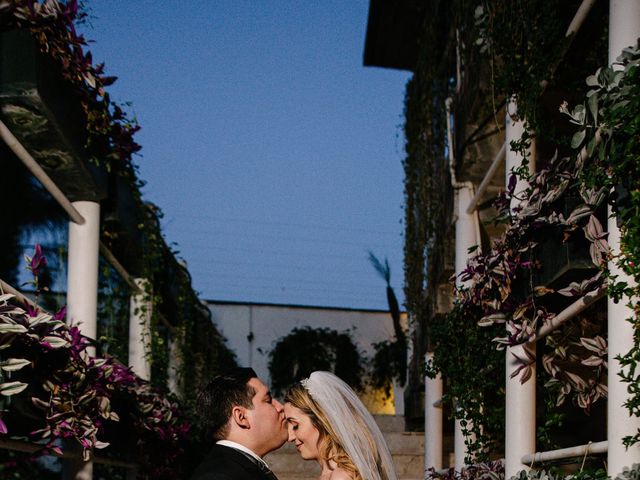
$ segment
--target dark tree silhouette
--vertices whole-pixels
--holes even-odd
[[[386,256],[383,263],[379,260],[373,252],[369,251],[369,260],[377,272],[386,282],[386,292],[389,311],[392,318],[395,336],[395,344],[393,350],[398,353],[397,364],[400,371],[395,372],[396,376],[401,383],[405,382],[406,360],[406,349],[407,345],[405,332],[400,322],[400,310],[396,295],[390,283],[391,275],[390,267]]]

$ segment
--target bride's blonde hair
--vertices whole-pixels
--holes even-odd
[[[361,475],[352,461],[346,453],[343,447],[338,440],[338,436],[323,411],[310,395],[306,388],[299,383],[291,388],[284,398],[285,403],[289,403],[293,406],[299,409],[310,418],[312,425],[319,431],[319,436],[318,447],[320,456],[322,460],[335,462],[339,468],[343,469],[353,476],[354,480],[363,480]],[[376,455],[378,458],[376,446],[372,439],[367,439]],[[367,431],[363,428],[363,435],[369,436]]]

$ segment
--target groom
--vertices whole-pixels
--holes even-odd
[[[209,454],[196,469],[190,480],[278,480],[261,457],[283,445],[288,437],[283,407],[277,400],[273,399],[267,387],[251,368],[239,368],[231,372],[215,377],[199,394],[197,400],[197,412],[206,417],[204,421],[216,443]]]

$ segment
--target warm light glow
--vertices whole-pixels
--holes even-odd
[[[367,389],[364,393],[360,395],[360,398],[370,413],[375,414],[395,415],[394,393],[392,388],[388,396],[384,389]]]

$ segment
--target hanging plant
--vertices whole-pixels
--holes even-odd
[[[105,430],[124,420],[134,428],[135,447],[141,451],[141,469],[159,478],[175,478],[177,460],[183,452],[182,446],[190,427],[175,400],[162,394],[111,357],[95,357],[88,354],[89,341],[82,336],[77,326],[70,326],[65,323],[65,308],[52,315],[31,305],[24,308],[16,303],[12,294],[1,294],[0,300],[0,435],[27,435],[31,441],[41,446],[40,454],[62,454],[61,440],[71,440],[78,443],[86,461],[94,450],[107,448],[110,444],[103,440]],[[33,257],[27,257],[28,267],[34,276],[33,285],[39,285],[38,278],[47,262],[38,245]],[[24,419],[17,412],[29,411],[32,419],[37,418],[38,429],[24,431]]]
[[[504,461],[496,460],[498,461],[492,461],[470,464],[458,471],[453,468],[445,469],[444,472],[431,468],[427,469],[425,479],[428,480],[504,480],[505,476],[504,469]]]
[[[638,303],[640,292],[640,138],[640,49],[637,45],[625,49],[617,60],[619,69],[601,68],[586,80],[589,90],[586,101],[570,109],[566,103],[560,108],[578,128],[572,139],[575,148],[585,148],[588,157],[578,156],[578,164],[585,164],[580,180],[589,188],[601,188],[608,193],[608,201],[615,214],[620,230],[620,252],[606,252],[607,258],[631,278],[630,282],[613,274],[609,269],[604,270],[608,285],[608,294],[616,301],[625,301],[633,315],[627,319],[634,327],[634,347],[619,359],[622,370],[620,374],[624,381],[635,386],[640,380],[640,375],[637,366],[640,361],[640,310]],[[640,391],[632,389],[630,398],[625,405],[632,416],[640,416]],[[629,446],[640,441],[640,430],[635,435],[624,438],[624,444]],[[598,246],[594,248],[598,250],[605,241],[596,235],[594,241]]]
[[[327,328],[318,328],[305,327],[293,329],[290,334],[279,339],[270,353],[268,365],[272,390],[276,396],[283,395],[289,387],[296,382],[308,377],[313,371],[322,370],[333,372],[357,391],[363,388],[364,369],[362,363],[362,359],[352,339],[349,331],[341,332]]]
[[[450,408],[453,416],[461,421],[461,425],[465,438],[467,457],[464,461],[470,464],[489,460],[489,453],[494,449],[498,449],[504,442],[504,387],[505,369],[504,354],[487,348],[499,327],[479,329],[475,326],[475,319],[479,318],[478,308],[472,305],[456,302],[451,312],[432,325],[431,333],[434,339],[433,363],[427,364],[426,374],[433,379],[439,372],[445,379],[449,379],[443,400]],[[483,351],[482,362],[478,362],[478,351]]]
[[[556,406],[562,405],[567,397],[574,398],[577,406],[588,412],[593,404],[600,399],[607,397],[607,343],[604,336],[606,323],[599,317],[597,323],[585,317],[579,317],[577,321],[566,323],[546,337],[546,346],[552,349],[550,353],[544,353],[542,361],[545,371],[552,377],[544,386],[557,392]]]

